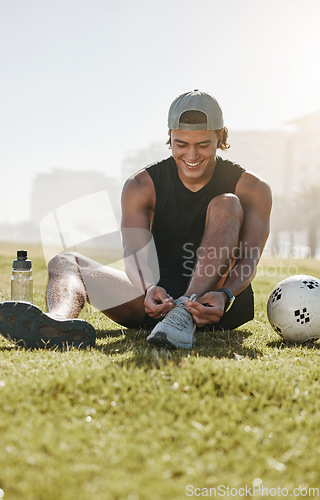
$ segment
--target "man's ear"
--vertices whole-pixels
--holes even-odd
[[[220,130],[218,131],[216,131],[217,139],[217,148],[219,148],[221,143],[221,139],[222,131]]]
[[[171,130],[169,129],[168,133],[169,137],[168,142],[167,140],[166,144],[169,145],[169,149],[171,149]]]

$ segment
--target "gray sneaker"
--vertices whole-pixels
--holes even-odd
[[[185,305],[185,300],[195,300],[197,295],[193,294],[190,298],[186,296],[182,296],[175,301],[176,306],[167,313],[164,319],[157,324],[147,338],[147,341],[151,344],[161,347],[180,348],[184,348],[188,349],[192,348],[193,342],[193,337],[196,326],[195,325],[191,314]]]

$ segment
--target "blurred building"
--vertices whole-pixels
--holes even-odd
[[[288,123],[292,126],[292,133],[290,134],[289,141],[290,160],[287,165],[286,175],[288,183],[288,190],[298,192],[303,187],[307,187],[311,184],[316,185],[320,185],[320,111],[318,111],[294,120]]]
[[[290,157],[290,146],[289,133],[283,130],[273,130],[269,131],[229,131],[229,137],[230,149],[222,152],[218,149],[218,154],[239,164],[247,170],[261,177],[270,184],[274,193],[281,194],[285,194],[287,187],[286,172]]]
[[[65,204],[91,194],[106,190],[108,192],[115,215],[118,221],[120,218],[120,205],[119,201],[120,195],[120,185],[117,179],[111,178],[99,172],[82,172],[57,168],[53,168],[51,172],[47,174],[40,174],[35,178],[32,191],[31,212],[31,218],[34,224],[39,224],[43,217],[53,210]]]
[[[171,156],[171,151],[164,141],[162,142],[157,142],[151,143],[148,147],[141,149],[128,152],[126,158],[122,161],[121,168],[121,177],[122,183],[131,176],[138,171],[144,168],[149,165],[162,160]]]
[[[231,131],[229,135],[231,148],[222,154],[223,158],[228,158],[240,164],[263,178],[270,183],[274,194],[285,195],[297,193],[303,188],[311,184],[320,186],[320,110],[287,123],[283,129],[270,131]]]

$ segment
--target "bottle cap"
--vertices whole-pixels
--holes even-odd
[[[27,259],[27,251],[25,250],[18,250],[17,253],[17,259],[15,260],[13,260],[13,267],[14,269],[18,269],[31,270],[31,260]]]

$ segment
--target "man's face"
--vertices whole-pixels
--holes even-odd
[[[215,131],[208,130],[198,131],[176,130],[171,130],[171,137],[172,155],[176,162],[180,178],[184,181],[197,183],[202,181],[207,181],[212,175],[215,165],[215,158],[218,139]]]

